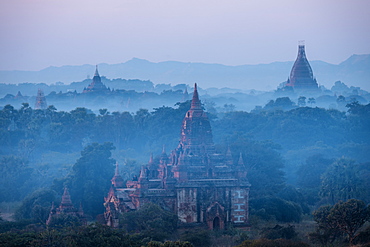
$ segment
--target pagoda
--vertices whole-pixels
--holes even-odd
[[[96,68],[94,76],[91,83],[89,84],[87,88],[84,88],[83,93],[96,92],[109,91],[109,89],[102,83],[101,78],[98,71],[98,67],[96,64]]]
[[[43,110],[47,108],[46,97],[45,98],[44,93],[42,89],[38,89],[38,90],[35,102],[35,109],[39,109]]]
[[[139,175],[121,187],[116,185],[122,180],[118,178],[117,169],[112,181],[112,186],[105,200],[105,219],[108,226],[119,227],[119,215],[138,209],[149,202],[158,204],[164,209],[176,213],[180,221],[180,226],[203,226],[209,229],[223,229],[229,226],[240,227],[249,227],[249,214],[248,208],[250,184],[247,179],[247,172],[241,155],[238,162],[234,162],[230,149],[224,154],[216,152],[213,140],[211,125],[206,113],[203,109],[198,93],[196,83],[190,107],[182,121],[179,145],[168,154],[164,147],[158,158],[154,159],[151,155],[147,164],[142,167]]]
[[[292,87],[295,91],[308,90],[317,90],[318,88],[318,84],[315,78],[314,78],[312,69],[306,57],[305,50],[305,46],[303,41],[300,41],[298,48],[298,53],[297,58],[291,70],[291,72],[286,84],[287,87]]]
[[[68,215],[76,217],[83,223],[81,224],[86,224],[86,219],[83,212],[82,205],[80,205],[79,209],[75,208],[73,204],[67,187],[65,187],[61,202],[59,207],[57,208],[56,209],[53,202],[46,224],[48,225],[52,222],[53,218],[55,218],[59,216],[64,216]]]

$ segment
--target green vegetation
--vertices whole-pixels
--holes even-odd
[[[328,242],[332,243],[342,236],[346,236],[348,239],[351,246],[356,238],[360,235],[359,229],[364,225],[366,221],[370,219],[370,206],[366,206],[366,204],[362,201],[354,199],[351,199],[345,202],[339,202],[333,206],[323,206],[314,212],[314,218],[317,223],[317,227],[316,232],[311,234],[311,238],[315,241],[319,242],[325,246]]]
[[[246,242],[241,242],[246,239],[236,232],[211,233],[206,231],[176,232],[176,218],[154,205],[149,205],[140,211],[127,213],[121,220],[124,230],[115,230],[96,225],[92,226],[64,225],[58,221],[53,224],[60,228],[44,228],[52,202],[58,203],[64,186],[69,188],[72,200],[76,208],[81,203],[86,214],[93,220],[104,211],[103,198],[107,194],[114,171],[115,158],[119,159],[121,172],[125,180],[137,174],[142,163],[149,159],[149,153],[160,154],[163,144],[168,148],[176,147],[182,120],[191,102],[178,103],[175,107],[161,107],[150,111],[142,109],[135,113],[123,112],[111,112],[102,108],[97,115],[88,109],[79,107],[69,112],[59,111],[52,106],[45,110],[34,110],[25,102],[19,110],[8,104],[0,112],[0,203],[13,203],[23,200],[15,213],[16,222],[1,221],[1,244],[12,239],[17,245],[33,246],[50,240],[72,246],[79,241],[76,236],[88,236],[85,240],[91,244],[102,243],[109,245],[118,239],[133,242],[139,246],[187,246],[186,240],[196,246],[214,246],[215,239],[243,246],[293,246],[301,241],[308,243],[308,232],[303,233],[292,227],[307,223],[313,210],[318,227],[309,237],[315,245],[358,243],[368,240],[369,230],[363,230],[366,217],[354,227],[343,226],[339,219],[355,208],[360,212],[370,200],[370,155],[368,151],[370,146],[370,104],[364,106],[355,101],[347,105],[348,113],[305,106],[301,97],[301,107],[290,109],[292,104],[289,98],[280,98],[268,104],[258,112],[240,112],[231,110],[223,115],[210,115],[217,151],[224,154],[229,147],[235,163],[242,156],[248,179],[251,184],[250,205],[251,221],[257,232],[252,231]],[[102,237],[96,240],[89,234],[97,230]],[[169,240],[179,240],[186,242],[153,242]],[[290,239],[280,241],[274,238]],[[61,222],[74,220],[60,219]],[[13,229],[18,229],[15,237]],[[326,204],[336,205],[320,207]],[[76,154],[82,150],[81,155]]]
[[[114,148],[112,143],[103,143],[105,144],[92,143],[84,148],[84,149],[81,153],[81,157],[76,161],[67,177],[60,180],[54,180],[53,190],[62,192],[65,185],[69,188],[72,200],[74,202],[82,205],[86,214],[95,217],[104,211],[103,203],[104,198],[109,190],[111,184],[110,180],[113,176],[114,172],[114,166],[115,160],[111,158],[111,152]]]
[[[161,241],[169,237],[172,233],[176,231],[177,227],[177,223],[178,219],[176,215],[170,212],[166,211],[159,206],[152,203],[148,203],[143,206],[138,210],[125,213],[122,217],[121,223],[124,229],[125,229],[129,232],[139,232],[143,236],[154,240]]]

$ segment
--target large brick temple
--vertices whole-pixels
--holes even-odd
[[[298,54],[295,62],[292,67],[290,75],[287,81],[286,86],[291,87],[295,90],[299,90],[297,91],[304,90],[314,90],[314,91],[318,90],[318,84],[315,77],[313,76],[313,72],[311,67],[306,57],[304,41],[301,41],[298,47]]]
[[[248,204],[250,184],[247,179],[247,174],[241,154],[238,161],[234,164],[230,149],[224,154],[217,153],[214,146],[210,122],[206,114],[203,110],[199,98],[196,84],[195,84],[191,107],[186,114],[182,123],[179,146],[168,155],[164,149],[159,159],[155,159],[151,156],[147,165],[142,167],[138,178],[129,181],[125,184],[118,171],[118,163],[116,167],[116,171],[112,180],[112,186],[104,203],[106,210],[104,215],[107,225],[114,227],[119,227],[119,215],[139,208],[149,202],[156,203],[166,210],[174,212],[178,217],[182,226],[204,226],[210,229],[222,229],[232,225],[236,227],[248,227]]]

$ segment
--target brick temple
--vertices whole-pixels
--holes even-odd
[[[106,86],[102,83],[101,78],[98,71],[98,67],[96,64],[96,67],[94,75],[92,81],[88,86],[86,89],[86,86],[83,90],[83,93],[99,92],[110,91]]]
[[[236,164],[229,149],[225,154],[217,153],[215,149],[210,122],[202,107],[199,98],[196,84],[195,84],[191,107],[186,114],[182,123],[179,145],[167,155],[164,147],[159,159],[155,159],[151,156],[147,165],[142,167],[139,176],[125,184],[119,173],[118,164],[116,166],[116,171],[112,180],[112,185],[104,204],[106,210],[104,215],[107,225],[114,227],[119,227],[119,215],[137,209],[149,202],[156,203],[166,210],[174,212],[180,220],[180,226],[202,226],[212,229],[224,229],[231,225],[235,227],[248,227],[248,205],[250,184],[247,179],[247,173],[241,154]]]
[[[314,91],[318,90],[318,84],[316,80],[316,78],[314,78],[312,69],[306,57],[304,41],[300,41],[299,45],[298,46],[298,54],[295,62],[292,67],[290,75],[287,81],[286,86],[291,87],[295,90],[297,91],[304,90],[314,90]]]

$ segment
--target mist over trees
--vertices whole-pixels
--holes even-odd
[[[289,96],[281,95],[248,112],[239,110],[232,104],[226,104],[221,108],[211,100],[205,99],[204,104],[211,122],[217,152],[225,154],[229,148],[235,162],[240,162],[248,172],[248,180],[252,185],[250,193],[251,222],[276,222],[280,224],[298,224],[321,206],[354,199],[366,204],[370,203],[370,153],[370,104],[363,104],[355,100],[347,101],[344,95],[344,109],[318,108],[310,97],[299,97],[295,103]],[[59,110],[51,104],[45,110],[35,109],[25,101],[17,107],[7,103],[0,111],[0,203],[19,203],[14,217],[19,221],[25,220],[44,225],[53,202],[58,204],[64,187],[69,188],[72,200],[77,209],[81,204],[90,220],[98,219],[103,212],[103,200],[109,190],[116,160],[120,163],[120,172],[125,181],[139,174],[140,166],[146,163],[152,152],[156,160],[164,147],[169,151],[178,145],[180,127],[185,114],[190,107],[190,101],[182,101],[175,97],[184,95],[181,89],[172,100],[177,102],[169,106],[163,106],[133,111],[113,111],[109,108],[100,108],[94,111],[85,107],[76,107],[70,111]],[[362,233],[359,229],[354,233],[346,233],[349,238],[331,236],[331,230],[324,232],[318,219],[318,228],[315,242],[319,242],[321,234],[326,234],[328,240],[355,241],[354,236]],[[288,229],[278,226],[262,230],[259,236],[274,236]],[[175,223],[156,221],[147,230],[138,230],[148,237],[157,224],[166,225]],[[196,233],[189,233],[185,239],[198,239]],[[163,232],[164,236],[170,236],[172,232]],[[144,214],[137,216],[148,221]],[[174,91],[162,94],[172,95]],[[137,229],[143,227],[137,222]],[[98,227],[97,231],[107,231]]]

